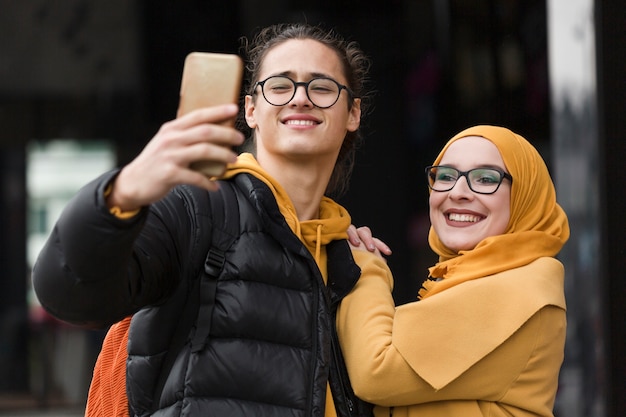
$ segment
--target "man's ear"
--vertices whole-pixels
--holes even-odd
[[[347,130],[351,132],[355,131],[359,128],[360,124],[361,116],[361,98],[354,98],[352,106],[349,111],[349,116],[347,126]]]
[[[255,109],[254,101],[252,96],[246,94],[245,99],[245,109],[244,113],[246,122],[251,129],[255,129],[257,125],[254,115]]]

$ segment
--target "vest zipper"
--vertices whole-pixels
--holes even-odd
[[[333,331],[334,333],[331,337],[331,348],[333,355],[334,363],[336,367],[336,371],[339,381],[338,380],[343,397],[348,408],[349,414],[353,415],[355,407],[354,403],[346,388],[340,364],[339,357],[337,353],[338,344],[338,340],[333,325]]]

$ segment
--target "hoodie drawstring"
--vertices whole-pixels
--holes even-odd
[[[315,260],[318,265],[320,264],[321,244],[322,224],[318,224],[317,227],[316,241],[315,256]]]

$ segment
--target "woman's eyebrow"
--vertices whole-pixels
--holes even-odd
[[[507,172],[505,168],[501,166],[493,164],[474,164],[472,168],[468,168],[471,170],[472,169],[494,169],[503,171]],[[458,164],[454,163],[440,163],[439,166],[442,166],[454,168],[460,170],[458,167]]]

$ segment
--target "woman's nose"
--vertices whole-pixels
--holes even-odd
[[[449,192],[449,196],[452,198],[471,198],[474,194],[470,187],[466,177],[461,175],[457,180],[453,187]]]

